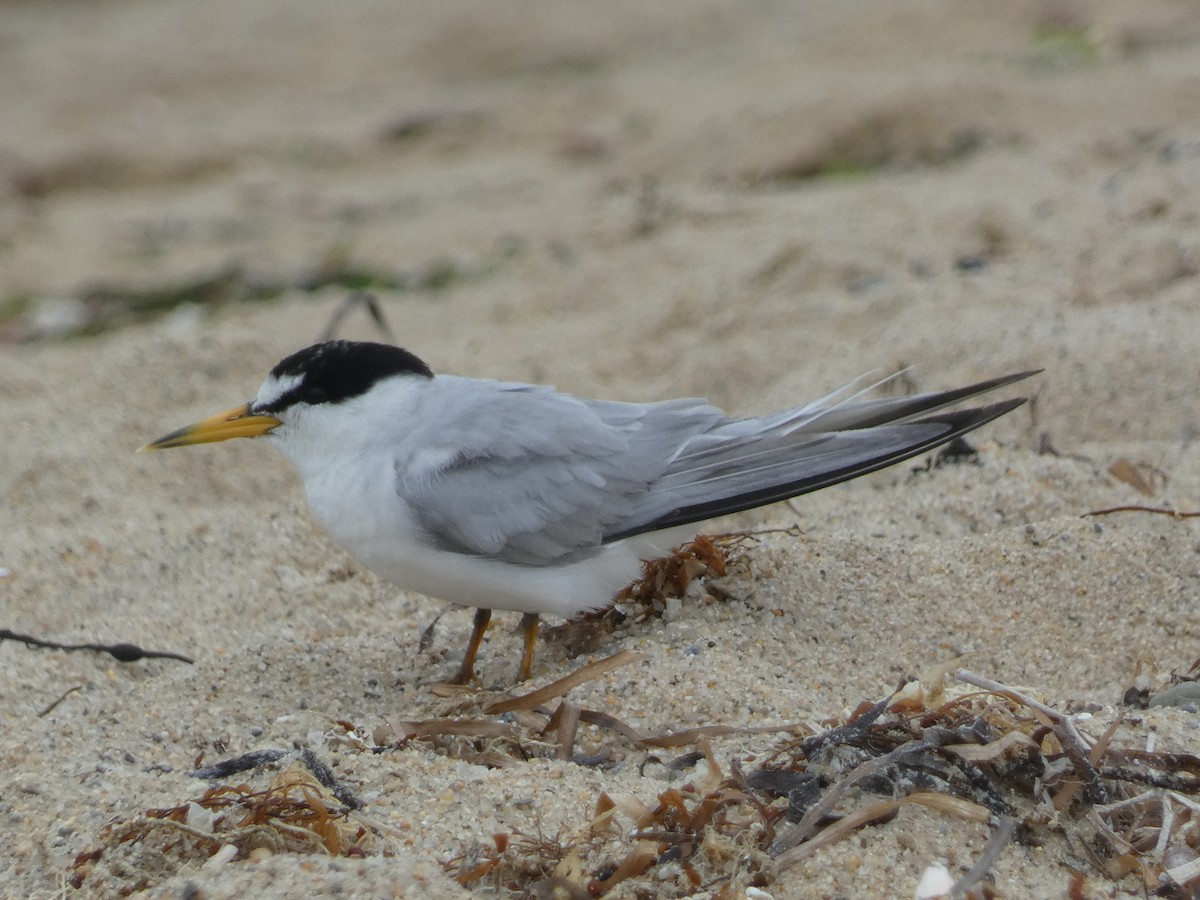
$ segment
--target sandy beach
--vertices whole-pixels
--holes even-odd
[[[915,679],[932,692],[941,672],[965,667],[1067,714],[1089,747],[1116,721],[1113,747],[1200,755],[1198,706],[1122,706],[1131,685],[1155,696],[1200,658],[1200,522],[1137,511],[1085,516],[1118,505],[1200,510],[1200,4],[1193,2],[809,3],[432,4],[110,0],[81,5],[43,0],[0,7],[0,628],[60,643],[130,644],[190,657],[121,662],[104,653],[0,648],[0,897],[584,896],[642,846],[650,855],[639,875],[614,881],[606,897],[910,898],[930,865],[964,876],[997,827],[915,802],[781,870],[732,779]],[[643,401],[700,395],[736,415],[793,407],[866,374],[905,371],[899,389],[936,390],[1030,368],[1044,373],[1004,393],[1032,401],[970,437],[974,458],[937,467],[923,458],[797,500],[711,523],[708,532],[765,531],[738,546],[724,577],[700,580],[663,610],[546,636],[529,685],[512,684],[520,647],[516,614],[497,613],[471,692],[446,692],[470,630],[472,611],[392,588],[335,547],[311,519],[300,481],[278,454],[250,440],[151,455],[133,451],[167,431],[249,399],[275,361],[321,336],[347,296],[369,290],[398,342],[441,372],[548,384],[584,396]],[[989,865],[990,897],[1145,897],[1138,872],[1116,876],[1068,812],[1049,822],[1028,797],[1018,830]],[[605,714],[645,737],[716,725],[746,729],[657,749],[585,716],[566,760],[539,713],[488,708],[623,651],[637,656],[546,703]],[[291,779],[307,780],[306,807],[354,814],[224,841],[213,828],[213,788],[242,803]],[[690,805],[718,789],[729,805],[727,831],[690,842],[631,837],[638,802],[650,811],[673,789]],[[203,779],[194,770],[261,750],[281,752],[264,765]],[[340,337],[384,339],[362,307],[336,325]],[[420,735],[412,722],[473,721],[478,733]],[[540,872],[544,841],[572,849]],[[324,785],[304,759],[320,761],[343,797]],[[881,798],[854,789],[841,812]]]

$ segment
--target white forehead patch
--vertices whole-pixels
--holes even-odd
[[[260,388],[253,405],[259,407],[272,404],[303,381],[303,376],[299,374],[286,374],[281,376],[269,375]]]

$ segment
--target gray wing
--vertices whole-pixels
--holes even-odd
[[[954,390],[904,397],[860,401],[839,399],[842,392],[797,409],[758,418],[728,419],[688,441],[646,493],[638,497],[629,516],[605,534],[606,542],[749,509],[846,481],[926,452],[1007,413],[1024,402],[1024,398],[938,415],[926,414],[981,393],[1013,383],[1036,373],[1022,372]]]
[[[398,463],[398,490],[414,511],[418,521],[443,548],[528,565],[545,565],[589,555],[604,543],[759,506],[845,481],[925,452],[1006,413],[1024,401],[1020,399],[950,413],[927,415],[945,406],[1034,374],[1026,372],[950,391],[898,398],[859,400],[842,392],[796,409],[757,418],[733,419],[701,400],[687,399],[647,405],[585,401],[542,388],[439,376],[416,421],[409,446],[421,449]]]
[[[580,558],[600,550],[606,533],[633,513],[635,501],[662,474],[685,441],[722,421],[722,412],[700,400],[679,400],[649,405],[584,401],[546,388],[437,376],[437,386],[424,401],[431,405],[412,420],[424,423],[411,432],[411,445],[422,450],[397,462],[397,488],[429,535],[443,548],[525,565],[543,565]]]

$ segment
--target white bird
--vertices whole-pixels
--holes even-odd
[[[476,655],[493,608],[523,612],[524,649],[518,678],[529,678],[540,613],[566,617],[602,607],[638,576],[643,561],[663,556],[711,518],[768,504],[854,478],[937,447],[1016,408],[1024,397],[951,413],[933,411],[1036,374],[1023,372],[944,392],[864,400],[856,384],[801,407],[759,417],[733,418],[699,398],[645,404],[586,400],[542,386],[434,374],[424,362],[398,346],[328,340],[299,351],[275,365],[252,401],[167,435],[141,449],[154,450],[246,437],[263,437],[287,456],[302,478],[315,518],[336,542],[373,572],[401,588],[476,608],[473,632],[456,680],[472,680]]]

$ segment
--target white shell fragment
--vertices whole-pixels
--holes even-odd
[[[938,900],[938,898],[948,897],[954,882],[947,869],[938,862],[927,867],[923,874],[914,894],[914,900]]]
[[[200,833],[209,834],[213,833],[216,814],[212,811],[192,801],[189,801],[185,821],[187,826]]]
[[[238,856],[238,848],[232,844],[225,844],[204,863],[202,868],[210,870],[220,868],[232,861]]]

